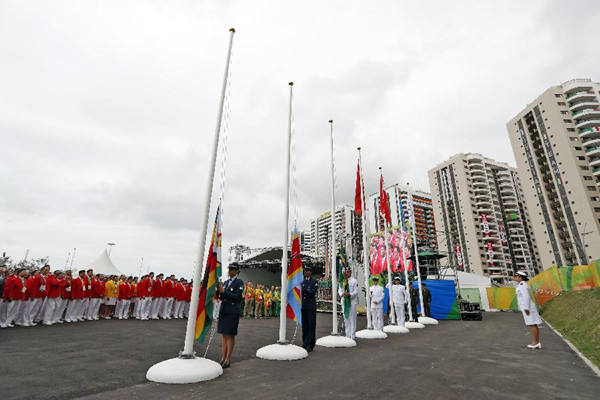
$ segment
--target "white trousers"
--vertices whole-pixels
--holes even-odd
[[[183,313],[184,318],[188,318],[189,314],[190,302],[186,301],[185,302]]]
[[[405,326],[405,311],[404,304],[394,304],[394,308],[396,313],[397,325],[403,327]]]
[[[176,318],[182,318],[183,314],[183,310],[184,302],[182,301],[174,300],[173,309],[173,317]]]
[[[144,319],[148,319],[150,315],[152,306],[152,298],[148,297],[142,299],[142,302],[140,314],[140,318]]]
[[[21,325],[26,322],[25,321],[25,312],[27,308],[30,301],[28,300],[22,300],[15,318],[15,324],[20,325]]]
[[[382,331],[383,329],[383,310],[381,307],[377,308],[371,307],[371,313],[373,328]]]
[[[48,300],[48,297],[43,297],[41,300],[41,302],[36,314],[34,317],[33,321],[35,322],[42,321],[44,317],[45,313],[45,306]]]
[[[357,303],[351,303],[349,317],[348,319],[344,318],[345,328],[345,336],[352,339],[355,339],[356,325],[357,312],[356,311],[357,307]],[[342,311],[345,306],[342,297]]]
[[[6,318],[7,308],[7,304],[4,300],[0,300],[0,325],[4,325]]]
[[[77,317],[80,318],[86,318],[89,305],[90,301],[90,298],[86,298],[82,299],[80,306],[77,313]]]
[[[21,307],[22,300],[14,300],[12,301],[7,303],[6,312],[6,318],[4,322],[4,325],[11,325],[15,320]]]
[[[117,307],[118,309],[119,307],[119,312],[115,311],[115,317],[119,317],[124,319],[128,317],[130,302],[132,301],[123,299],[124,300],[118,300]]]
[[[81,299],[71,299],[68,304],[66,312],[66,320],[69,321],[77,321],[78,312],[81,306],[81,304],[83,300]]]
[[[170,317],[172,313],[173,303],[174,298],[166,298],[162,300],[164,300],[164,304],[162,310],[161,317],[166,318],[166,317]]]
[[[136,297],[133,299],[134,307],[133,312],[133,316],[136,318],[140,318],[141,316],[141,308],[142,302],[140,298]]]
[[[65,313],[65,311],[69,302],[69,300],[68,299],[64,299],[59,297],[60,298],[56,298],[56,307],[52,317],[52,322],[57,322],[62,319],[62,318]],[[66,320],[66,315],[65,318]]]
[[[158,318],[159,309],[161,304],[161,298],[153,298],[152,301],[151,309],[150,313],[149,318]]]
[[[43,321],[45,323],[52,323],[56,321],[54,317],[57,311],[57,309],[60,304],[62,300],[60,297],[56,297],[58,298],[48,298],[46,301],[44,312]]]
[[[98,317],[99,306],[100,304],[101,299],[99,298],[91,298],[90,297],[88,306],[86,312],[84,316],[85,317],[89,319],[94,319]]]
[[[35,299],[30,299],[27,303],[27,307],[24,314],[24,322],[31,324],[34,320],[42,304],[43,300],[42,298],[33,298]]]

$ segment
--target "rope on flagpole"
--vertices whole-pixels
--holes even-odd
[[[218,324],[214,323],[218,321],[218,315],[217,313],[217,318],[214,318],[208,343],[207,344],[203,357],[206,358],[207,354],[214,336],[216,331],[216,327],[217,325]]]

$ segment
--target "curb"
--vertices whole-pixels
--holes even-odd
[[[600,369],[596,366],[584,355],[567,339],[543,318],[542,319],[545,324],[549,327],[575,352],[593,372],[600,378]]]

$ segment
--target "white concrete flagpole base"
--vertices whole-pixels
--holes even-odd
[[[357,331],[355,334],[356,337],[362,339],[385,339],[389,336],[384,332],[376,329],[362,329],[364,330]]]
[[[383,328],[384,332],[389,333],[409,333],[409,329],[405,327],[397,325],[390,325],[392,324],[388,325]]]
[[[409,329],[421,329],[425,328],[425,325],[421,323],[409,321],[405,323],[405,327]]]
[[[435,319],[430,317],[418,317],[418,322],[425,325],[437,325],[439,324],[438,320]]]
[[[308,357],[308,352],[303,348],[299,346],[291,344],[284,344],[277,343],[275,344],[267,345],[257,350],[256,357],[263,359],[270,360],[280,360],[284,361],[299,360]]]
[[[192,359],[175,358],[164,361],[154,365],[149,369],[146,375],[146,379],[157,383],[178,384],[184,384],[201,382],[211,380],[216,378],[223,374],[223,369],[217,362],[201,357],[190,358]]]
[[[357,345],[356,341],[345,336],[337,335],[330,335],[318,339],[316,342],[316,346],[335,348],[343,348],[354,347]]]

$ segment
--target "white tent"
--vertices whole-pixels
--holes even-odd
[[[459,285],[463,297],[472,301],[476,301],[480,302],[481,308],[485,310],[489,310],[489,302],[487,296],[487,292],[486,288],[492,287],[491,278],[461,271],[456,271]],[[451,268],[442,268],[440,271],[441,279],[454,280],[455,278],[455,271]],[[472,289],[476,289],[475,293],[479,295],[474,298],[465,297],[465,292],[472,292]],[[429,279],[440,279],[436,276],[430,276]]]
[[[95,260],[86,266],[86,269],[93,269],[95,274],[100,273],[106,275],[122,275],[122,272],[114,265],[105,249]]]

